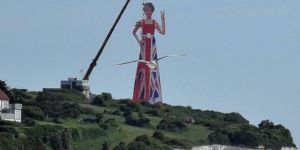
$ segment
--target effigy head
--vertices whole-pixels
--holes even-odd
[[[145,2],[143,9],[143,10],[145,13],[147,9],[150,8],[152,9],[152,12],[154,12],[155,8],[153,4],[150,2],[146,3]]]

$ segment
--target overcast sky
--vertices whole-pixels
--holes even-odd
[[[190,106],[195,109],[220,111],[225,113],[238,112],[255,125],[259,124],[261,120],[268,119],[277,124],[281,124],[291,130],[295,145],[300,146],[300,115],[299,111],[300,101],[300,49],[300,0],[225,0],[175,0],[171,1],[151,0],[156,8],[153,18],[160,22],[160,11],[165,9],[166,17],[166,36],[156,33],[158,56],[189,53],[187,57],[166,58],[160,61],[160,67],[163,102],[173,105]],[[50,88],[60,87],[60,81],[65,80],[69,77],[77,77],[81,79],[83,75],[79,72],[83,67],[84,73],[96,54],[124,4],[126,0],[71,0],[49,1],[34,0],[22,1],[11,0],[7,1],[1,0],[0,5],[0,58],[1,62],[0,79],[5,80],[11,88],[25,88],[31,91],[40,91],[45,87]],[[132,34],[135,22],[142,18],[141,0],[131,0],[125,12],[107,44],[98,62],[91,75],[89,83],[92,93],[110,92],[116,99],[132,97],[136,67],[135,63],[122,66],[115,66],[113,64],[138,59],[139,47]]]

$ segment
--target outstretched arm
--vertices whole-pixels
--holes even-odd
[[[157,22],[156,21],[156,26],[155,24],[157,31],[158,29],[159,33],[162,33],[160,34],[165,35],[166,31],[165,24],[165,11],[161,11],[161,17],[162,23],[161,27],[159,26]]]
[[[140,46],[142,42],[139,38],[136,33],[141,26],[141,21],[137,22],[133,31],[133,34],[139,44]]]

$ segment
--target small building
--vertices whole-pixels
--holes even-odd
[[[85,95],[87,99],[90,99],[91,98],[90,87],[88,84],[88,80],[77,80],[77,78],[68,78],[68,80],[61,80],[61,89],[75,89],[81,92]]]
[[[5,120],[19,122],[21,122],[21,114],[22,104],[9,104],[9,100],[10,100],[8,96],[0,89],[0,119]]]

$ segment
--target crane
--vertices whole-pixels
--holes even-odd
[[[94,68],[97,64],[97,62],[104,49],[104,48],[110,37],[121,17],[130,1],[131,0],[127,0],[125,4],[119,14],[112,27],[106,37],[103,43],[102,44],[102,45],[98,51],[98,52],[95,57],[90,64],[89,67],[86,72],[84,76],[83,75],[83,80],[89,80],[91,74]]]

